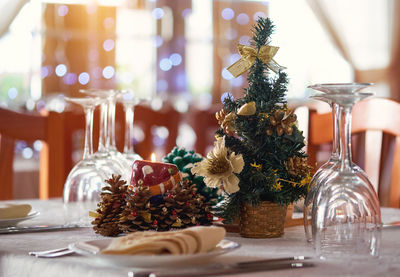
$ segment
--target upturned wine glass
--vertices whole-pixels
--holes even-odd
[[[100,165],[110,178],[113,174],[120,174],[124,180],[128,180],[130,173],[130,168],[129,163],[116,148],[115,137],[115,107],[116,97],[120,92],[115,90],[93,89],[89,89],[87,90],[80,90],[80,92],[89,95],[103,99],[105,101],[101,104],[100,125],[99,146],[93,157],[96,163]]]
[[[310,183],[310,190],[305,200],[304,205],[303,215],[306,238],[308,242],[312,242],[311,220],[312,216],[311,212],[316,194],[320,188],[328,179],[333,177],[338,174],[340,167],[340,131],[339,127],[340,121],[339,105],[330,98],[325,97],[326,94],[334,93],[341,94],[352,94],[372,85],[372,83],[329,83],[325,84],[316,84],[307,87],[321,92],[323,92],[310,97],[325,102],[331,105],[333,122],[333,131],[332,152],[329,160],[319,168],[313,177]],[[370,182],[365,172],[356,164],[352,163],[352,166],[356,173],[358,175],[368,183]]]
[[[83,107],[85,115],[85,138],[83,156],[82,160],[77,163],[70,172],[65,182],[63,194],[64,212],[66,224],[77,224],[83,226],[89,226],[90,224],[89,211],[95,210],[97,204],[100,199],[100,193],[107,175],[105,175],[103,170],[93,161],[93,144],[92,140],[93,130],[93,112],[96,106],[100,104],[102,100],[98,98],[70,98],[66,97],[65,99],[69,102],[77,104]]]
[[[381,216],[379,202],[375,191],[365,174],[361,174],[353,164],[351,157],[351,111],[354,104],[359,101],[372,95],[371,93],[354,92],[350,93],[335,93],[327,93],[324,97],[330,99],[339,105],[340,117],[339,121],[340,145],[340,168],[337,174],[328,179],[323,186],[318,188],[313,200],[312,213],[312,235],[315,249],[318,256],[322,258],[349,258],[354,259],[375,256],[379,255],[381,232]]]

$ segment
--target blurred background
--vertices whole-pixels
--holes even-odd
[[[312,104],[308,99],[307,86],[314,83],[353,82],[373,82],[375,95],[400,101],[400,0],[272,0],[266,1],[226,0],[40,0],[0,0],[0,105],[16,110],[37,111],[47,110],[62,113],[69,108],[61,96],[79,96],[79,88],[132,89],[138,97],[149,99],[148,106],[154,111],[172,110],[180,116],[171,116],[172,122],[163,125],[155,123],[151,130],[152,138],[146,137],[143,127],[146,122],[135,124],[135,144],[140,155],[147,159],[151,151],[160,158],[171,150],[166,148],[167,140],[171,138],[170,123],[178,129],[172,143],[206,154],[212,144],[217,124],[213,116],[221,107],[221,100],[229,93],[239,98],[247,84],[245,73],[236,79],[225,69],[240,58],[236,48],[237,43],[250,44],[251,29],[258,17],[269,16],[277,27],[270,44],[281,47],[274,59],[286,68],[290,79],[287,96],[290,105],[297,110],[300,127],[307,134],[308,106]],[[37,186],[30,185],[37,179],[39,154],[43,142],[26,143],[21,141],[16,145],[15,182],[20,189],[14,189],[14,198],[37,197]],[[72,159],[76,163],[81,157],[83,130],[77,130],[75,137],[75,150]],[[122,124],[117,123],[117,132],[123,141]],[[141,143],[150,140],[152,145],[146,149],[140,148]],[[328,106],[317,107],[327,110]],[[122,142],[117,142],[120,149]]]

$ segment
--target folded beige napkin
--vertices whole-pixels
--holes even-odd
[[[207,252],[215,248],[218,243],[225,237],[225,229],[221,227],[215,227],[197,226],[181,230],[164,232],[146,231],[133,233],[126,236],[113,239],[107,247],[101,251],[102,254],[147,255],[156,255],[171,254],[175,255],[182,254],[190,254]]]
[[[27,216],[31,210],[31,205],[27,204],[0,204],[0,219],[1,219],[22,218]]]

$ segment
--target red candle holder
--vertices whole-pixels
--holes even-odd
[[[164,194],[176,186],[182,179],[181,174],[176,165],[168,163],[159,162],[144,160],[136,160],[132,166],[132,174],[130,184],[128,187],[129,190],[134,191],[135,186],[148,186],[151,193],[154,195]]]

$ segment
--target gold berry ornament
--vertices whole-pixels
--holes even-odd
[[[285,162],[285,166],[289,174],[293,175],[294,176],[305,177],[309,171],[310,167],[307,163],[307,159],[306,157],[292,156]]]
[[[256,112],[256,103],[254,101],[243,104],[241,107],[240,107],[237,113],[239,115],[243,116],[247,116],[254,115]]]

